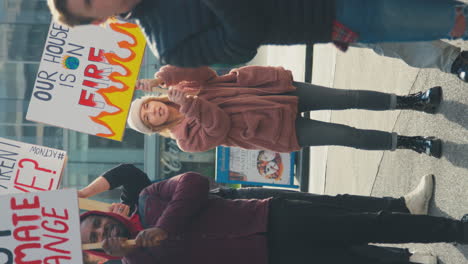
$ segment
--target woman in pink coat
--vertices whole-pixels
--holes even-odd
[[[229,74],[218,76],[215,71],[207,67],[191,68],[181,68],[173,66],[165,66],[156,73],[154,80],[140,80],[137,85],[137,89],[149,91],[155,86],[160,85],[169,89],[167,96],[147,96],[134,100],[131,106],[128,121],[129,127],[146,134],[157,133],[175,139],[182,150],[189,152],[200,152],[209,150],[219,145],[280,152],[298,151],[301,147],[327,145],[338,145],[370,150],[394,150],[398,148],[409,149],[441,158],[441,140],[431,137],[408,137],[382,131],[358,129],[343,125],[317,121],[301,117],[299,113],[315,110],[369,109],[374,110],[410,109],[434,114],[441,100],[442,91],[439,86],[424,92],[403,96],[370,91],[336,89],[323,87],[306,83],[294,82],[291,72],[281,67],[248,66],[232,70]]]

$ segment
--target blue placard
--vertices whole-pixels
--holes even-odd
[[[220,183],[240,184],[244,184],[266,186],[272,186],[294,188],[300,187],[294,184],[295,158],[296,153],[279,153],[270,151],[256,150],[248,150],[232,147],[221,147],[217,147],[216,181]]]

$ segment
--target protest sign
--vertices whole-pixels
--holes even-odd
[[[298,188],[294,183],[294,175],[295,153],[280,153],[264,150],[249,150],[233,147],[225,147],[219,146],[217,150],[216,181],[220,183],[228,183],[283,187]]]
[[[9,193],[22,192],[44,191],[55,190],[59,187],[61,177],[65,164],[67,156],[65,151],[55,149],[6,139],[0,137],[0,195]]]
[[[77,190],[68,190],[0,195],[0,209],[1,213],[0,230],[0,260],[9,264],[17,263],[34,264],[73,264],[82,263],[81,240],[80,233],[77,194]]]
[[[48,34],[26,118],[32,121],[40,122],[115,140],[121,141],[124,133],[128,112],[145,49],[145,38],[136,24],[114,21],[104,26],[90,25],[71,28],[52,22]]]

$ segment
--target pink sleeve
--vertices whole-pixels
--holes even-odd
[[[281,79],[281,78],[291,80],[293,79],[291,71],[286,70],[282,67],[258,66],[247,66],[231,70],[230,74],[231,73],[235,73],[237,77],[237,81],[239,85],[244,87],[251,86],[260,86],[268,83],[275,82]]]
[[[206,66],[195,68],[184,68],[170,65],[166,65],[160,69],[156,74],[155,72],[155,78],[159,78],[169,86],[175,85],[183,81],[192,81],[197,82],[201,84],[213,78],[217,77],[216,72],[212,69]]]
[[[155,192],[162,200],[169,201],[161,216],[159,218],[155,226],[160,228],[169,233],[175,233],[182,232],[189,224],[193,216],[199,212],[206,202],[208,198],[209,187],[209,183],[207,178],[195,172],[188,172],[161,182],[157,183],[155,187]]]
[[[202,98],[195,99],[189,100],[178,110],[188,118],[192,118],[195,124],[192,124],[188,130],[188,135],[183,138],[177,139],[177,143],[182,150],[189,152],[201,152],[209,150],[223,143],[231,127],[229,116],[220,108],[216,105]]]

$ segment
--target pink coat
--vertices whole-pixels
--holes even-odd
[[[240,147],[245,149],[268,150],[279,152],[287,152],[296,151],[300,149],[297,139],[295,124],[298,108],[298,98],[294,96],[280,95],[297,89],[292,85],[293,80],[292,73],[281,67],[250,66],[234,69],[228,74],[219,77],[215,71],[207,67],[191,68],[181,68],[173,66],[164,66],[155,76],[163,81],[169,86],[184,90],[201,89],[197,99],[187,100],[178,110],[187,117],[171,131],[181,149],[188,152],[200,152],[209,150],[219,145]]]

